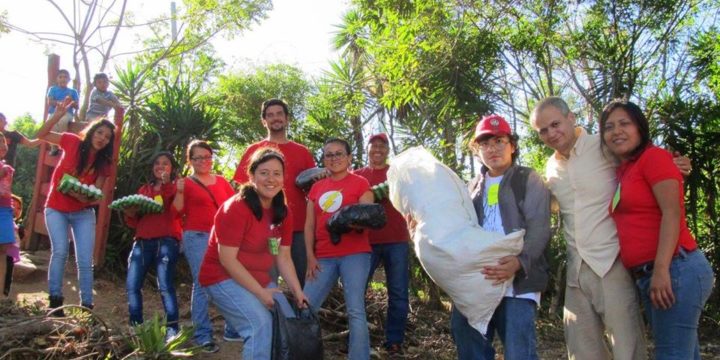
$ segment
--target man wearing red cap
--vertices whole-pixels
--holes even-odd
[[[257,149],[269,146],[277,148],[285,158],[284,181],[284,191],[288,205],[293,215],[293,240],[291,248],[292,258],[301,286],[304,286],[307,262],[304,235],[304,229],[306,210],[306,202],[305,195],[302,190],[295,186],[295,179],[300,172],[316,166],[315,162],[308,148],[287,138],[287,132],[289,121],[289,112],[288,105],[281,99],[269,99],[261,104],[261,120],[268,134],[266,139],[252,144],[246,150],[241,159],[233,178],[236,183],[242,184],[250,180],[247,170],[250,159]]]
[[[502,342],[504,358],[509,360],[522,359],[537,359],[535,327],[536,310],[540,302],[541,292],[545,290],[549,278],[547,262],[544,253],[550,238],[550,194],[541,177],[533,169],[517,165],[518,151],[518,138],[512,131],[506,120],[501,116],[493,114],[485,117],[477,124],[473,140],[470,144],[471,151],[482,164],[479,175],[469,183],[469,188],[479,224],[486,230],[506,234],[521,229],[525,230],[523,248],[517,256],[507,256],[500,259],[496,265],[486,266],[481,271],[487,279],[499,284],[509,281],[505,295],[493,314],[485,337],[469,324],[466,317],[453,306],[451,318],[451,330],[457,349],[458,360],[491,360],[495,358],[493,339],[496,333]]]
[[[371,266],[368,281],[369,282],[378,266],[382,263],[386,274],[388,297],[388,303],[387,318],[385,330],[386,340],[384,346],[390,354],[403,354],[402,346],[409,308],[408,288],[409,284],[409,241],[410,237],[404,217],[392,206],[388,199],[383,199],[378,202],[385,208],[387,223],[384,227],[378,230],[370,230],[369,239],[372,246]],[[353,172],[367,179],[371,186],[382,183],[387,180],[389,145],[388,137],[384,132],[370,136],[368,153],[369,165]]]

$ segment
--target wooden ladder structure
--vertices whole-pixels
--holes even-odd
[[[43,142],[40,146],[39,150],[33,194],[26,221],[26,233],[21,243],[21,249],[33,251],[37,250],[42,242],[49,243],[48,232],[46,227],[44,213],[45,205],[50,189],[51,176],[60,159],[60,155],[51,156],[48,151],[49,145]],[[111,215],[111,210],[107,207],[112,200],[117,176],[117,166],[119,149],[121,142],[124,111],[120,109],[116,109],[114,117],[116,128],[110,174],[105,182],[102,190],[104,195],[99,204],[96,215],[97,217],[95,233],[94,262],[97,267],[103,266]],[[48,58],[48,88],[54,84],[59,69],[60,59],[58,55],[50,54]],[[70,122],[68,132],[78,133],[85,128],[88,122]],[[44,113],[44,119],[47,119],[48,107],[46,103]]]

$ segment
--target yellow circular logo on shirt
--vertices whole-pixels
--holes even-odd
[[[343,200],[343,196],[341,191],[333,190],[334,191],[329,191],[321,195],[319,199],[319,207],[325,212],[330,212],[328,213],[334,212],[338,210],[342,204]]]

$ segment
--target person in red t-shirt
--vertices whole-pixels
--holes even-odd
[[[672,154],[652,144],[647,118],[636,104],[625,100],[615,100],[607,105],[601,114],[600,129],[603,141],[601,147],[610,151],[621,163],[617,170],[619,184],[615,195],[608,208],[617,226],[621,260],[634,276],[651,328],[655,345],[655,357],[659,359],[700,359],[697,331],[700,316],[714,284],[713,270],[700,249],[686,224],[683,189],[683,178],[674,163]]]
[[[186,153],[187,161],[191,167],[191,175],[185,178],[181,178],[176,181],[176,195],[173,201],[174,208],[184,220],[182,244],[185,256],[190,267],[193,278],[193,285],[191,302],[191,317],[195,328],[194,335],[194,342],[202,347],[203,352],[213,353],[219,351],[219,347],[214,343],[212,325],[208,313],[208,302],[207,295],[198,282],[199,269],[208,246],[208,241],[214,217],[219,207],[228,199],[234,195],[234,190],[225,178],[212,172],[213,160],[213,150],[207,142],[200,140],[194,140],[188,144]],[[226,326],[224,338],[228,341],[240,341],[241,339]]]
[[[136,229],[135,238],[128,261],[128,269],[126,285],[128,299],[129,321],[131,326],[143,323],[143,312],[142,289],[146,274],[153,266],[156,270],[157,281],[166,315],[167,326],[166,339],[170,339],[178,333],[178,306],[174,285],[176,264],[179,252],[179,243],[182,231],[180,221],[172,206],[176,191],[174,181],[176,177],[177,166],[172,154],[166,151],[155,154],[152,159],[151,181],[139,188],[137,193],[148,197],[162,203],[164,210],[160,213],[140,214],[137,207],[132,207],[124,209],[126,224],[130,227]]]
[[[68,98],[64,101],[59,103],[53,116],[44,123],[37,133],[37,138],[60,146],[63,151],[61,158],[53,172],[45,212],[45,220],[51,243],[51,256],[48,274],[50,309],[63,305],[62,289],[64,272],[69,250],[68,227],[72,228],[79,283],[81,304],[86,307],[93,308],[93,260],[96,218],[93,206],[98,204],[85,196],[74,191],[63,194],[57,188],[63,176],[68,174],[78,179],[82,184],[95,185],[98,189],[102,189],[106,178],[109,174],[112,158],[115,133],[115,125],[111,122],[103,119],[91,122],[79,136],[69,132],[57,133],[51,130],[73,104],[72,99]],[[61,310],[52,313],[63,316]]]
[[[289,119],[288,105],[281,99],[271,99],[264,102],[261,107],[261,114],[263,126],[267,129],[267,139],[251,144],[243,154],[234,176],[234,181],[238,184],[243,184],[249,180],[247,171],[250,158],[260,148],[269,146],[277,148],[283,155],[285,159],[285,179],[284,179],[286,199],[294,217],[294,223],[292,247],[292,256],[301,285],[304,286],[304,277],[306,270],[306,259],[304,235],[304,229],[306,205],[305,193],[295,185],[295,180],[299,173],[305,170],[316,166],[315,161],[307,147],[303,145],[289,140],[287,134]]]
[[[331,138],[323,145],[323,163],[330,173],[329,177],[320,180],[312,186],[308,198],[305,226],[305,237],[307,249],[307,279],[304,290],[314,311],[318,310],[339,278],[342,283],[347,310],[350,334],[349,345],[349,359],[369,359],[369,337],[366,318],[364,295],[369,271],[371,250],[368,240],[368,231],[360,229],[342,235],[339,243],[333,244],[326,226],[327,222],[334,213],[344,206],[361,203],[371,204],[374,200],[368,181],[363,177],[353,174],[349,170],[351,163],[351,148],[344,139]]]
[[[410,237],[405,219],[392,205],[387,198],[378,201],[383,205],[387,219],[387,224],[380,230],[369,230],[369,240],[372,247],[371,265],[368,280],[368,284],[381,261],[385,270],[388,292],[388,300],[387,319],[385,329],[386,340],[384,347],[391,353],[402,353],[402,347],[409,308],[409,243]],[[386,133],[380,133],[369,137],[368,159],[369,165],[353,172],[367,179],[372,187],[387,181],[387,172],[389,168],[387,161],[389,153],[389,141]]]
[[[281,275],[293,293],[298,307],[306,308],[307,299],[300,286],[291,257],[292,225],[292,212],[286,204],[283,191],[284,171],[284,157],[271,147],[257,150],[249,161],[249,182],[243,185],[239,193],[223,204],[215,217],[215,223],[210,236],[209,246],[201,266],[199,280],[213,302],[233,328],[244,340],[243,359],[271,359],[272,323],[271,311],[276,300],[284,301],[284,297],[271,278],[270,271],[275,262]]]

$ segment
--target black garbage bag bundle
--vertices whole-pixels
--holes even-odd
[[[315,168],[310,168],[303,171],[296,177],[295,182],[296,186],[302,190],[308,192],[312,186],[320,177],[320,175],[326,172],[326,168],[314,167]]]
[[[338,244],[341,239],[341,235],[350,232],[355,227],[359,227],[375,229],[379,229],[386,225],[387,220],[384,208],[381,204],[355,204],[345,206],[336,212],[328,221],[326,225],[331,237],[332,244]]]
[[[315,313],[313,313],[309,306],[304,309],[297,308],[293,300],[290,304],[291,308],[290,310],[291,314],[286,314],[276,298],[273,312],[273,326],[272,349],[271,360],[301,360],[312,359],[323,360],[323,350],[322,335],[319,321]]]

